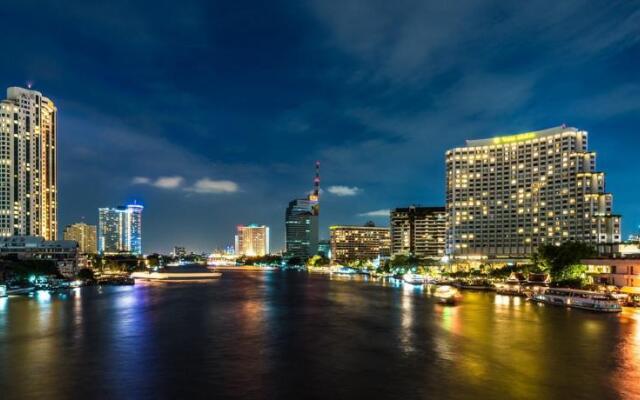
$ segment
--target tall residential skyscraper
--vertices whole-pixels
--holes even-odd
[[[137,255],[142,254],[142,217],[143,205],[131,204],[126,206],[121,206],[114,208],[99,208],[99,214],[98,237],[98,249],[99,253],[104,254],[130,253]]]
[[[454,256],[529,257],[540,245],[574,241],[592,243],[601,252],[611,251],[612,245],[620,242],[620,216],[612,214],[612,194],[605,192],[605,174],[596,170],[596,153],[587,149],[587,132],[570,127],[562,126],[544,130],[482,140],[468,140],[465,147],[449,150],[446,154],[447,206],[448,219],[447,236],[447,253]]]
[[[315,165],[316,170],[314,180],[314,189],[306,198],[292,200],[289,204],[285,213],[285,245],[286,249],[285,254],[286,258],[298,257],[302,259],[306,259],[316,254],[318,250],[319,232],[319,189],[320,181],[319,168],[320,164],[317,161]]]
[[[97,254],[97,227],[94,225],[89,225],[85,223],[76,223],[71,225],[66,226],[63,233],[63,239],[76,241],[78,244],[78,252],[86,254]]]
[[[388,256],[390,245],[390,232],[388,227],[375,227],[372,223],[364,226],[330,226],[331,262],[344,263],[359,260],[372,260],[380,256]]]
[[[250,224],[252,225],[241,225],[237,226],[237,233],[235,237],[235,254],[242,256],[263,256],[269,254],[269,227],[262,225]]]
[[[7,90],[7,99],[0,101],[0,236],[25,235],[41,236],[48,240],[55,240],[57,236],[57,199],[56,160],[57,110],[53,102],[37,91],[10,86]]]
[[[391,246],[391,255],[410,255],[418,257],[442,257],[445,253],[446,215],[445,207],[425,207],[412,206],[404,208],[397,208],[391,211],[390,216]]]

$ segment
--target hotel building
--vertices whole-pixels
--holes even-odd
[[[512,258],[529,257],[540,245],[574,241],[591,243],[602,253],[610,252],[615,244],[620,242],[620,216],[612,214],[612,195],[605,190],[605,173],[596,170],[596,153],[587,149],[588,132],[563,126],[539,131],[481,140],[467,140],[466,146],[446,151],[447,224],[446,249],[448,255],[465,258],[482,257]]]
[[[390,245],[390,233],[389,228],[383,227],[376,227],[371,224],[364,226],[330,226],[331,259],[332,263],[345,263],[358,260],[373,260],[380,256],[388,256]]]
[[[239,256],[263,256],[269,254],[269,227],[263,225],[261,226],[253,224],[249,225],[241,225],[237,226],[237,233],[235,236],[235,254]]]
[[[397,208],[391,211],[390,216],[391,255],[410,255],[422,258],[427,257],[441,257],[445,255],[446,220],[447,215],[445,207],[425,207],[412,206],[404,208]]]
[[[78,242],[78,251],[83,254],[97,254],[97,227],[94,225],[89,225],[85,223],[76,223],[71,225],[66,226],[63,233],[64,240],[70,240]]]
[[[11,86],[7,91],[7,100],[0,100],[0,236],[6,237],[16,235],[39,236],[47,240],[55,240],[57,236],[57,203],[56,158],[57,110],[53,102],[36,91]]]
[[[99,214],[98,237],[98,250],[100,254],[109,254],[128,253],[136,255],[142,255],[142,216],[143,206],[135,204],[113,208],[99,208]]]

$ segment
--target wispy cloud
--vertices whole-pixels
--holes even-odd
[[[146,177],[139,176],[132,179],[132,184],[137,185],[148,185],[163,189],[177,189],[181,187],[184,181],[184,178],[180,176],[172,176],[160,177],[154,180],[150,178]]]
[[[359,188],[354,186],[355,187],[351,187],[340,185],[336,185],[328,187],[327,191],[330,193],[340,197],[353,196],[357,195],[358,194],[363,190]]]
[[[387,217],[391,214],[389,209],[379,209],[381,210],[377,210],[361,213],[359,213],[358,216],[373,217]]]
[[[239,190],[239,185],[235,182],[227,180],[214,180],[207,178],[203,178],[198,180],[195,184],[187,189],[189,191],[202,194],[234,193]]]

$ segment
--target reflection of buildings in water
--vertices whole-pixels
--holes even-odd
[[[413,303],[414,291],[413,285],[405,285],[402,287],[401,308],[401,331],[400,336],[401,350],[405,353],[410,353],[415,351],[414,340],[414,335],[412,331],[414,320],[414,307]]]
[[[617,348],[619,352],[618,358],[620,362],[616,371],[613,375],[613,387],[617,390],[619,398],[626,399],[636,399],[640,398],[640,312],[633,310],[624,310],[620,317],[621,327],[621,335],[622,339]]]

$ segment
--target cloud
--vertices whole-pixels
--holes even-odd
[[[332,186],[328,187],[327,191],[330,193],[340,197],[352,196],[356,195],[362,191],[360,188],[356,187],[351,187],[339,185],[334,185],[336,186]]]
[[[138,176],[133,178],[132,183],[134,185],[146,184],[150,184],[151,182],[151,180],[150,179],[146,177],[142,177]]]
[[[177,188],[181,186],[184,180],[182,177],[178,176],[175,176],[171,177],[161,177],[156,180],[153,184],[155,187],[166,189],[173,189]]]
[[[391,214],[389,209],[381,209],[379,210],[371,211],[363,213],[359,213],[358,216],[373,217],[387,217]]]
[[[229,193],[233,193],[238,192],[239,188],[238,184],[232,181],[226,180],[214,180],[207,178],[202,178],[196,182],[193,186],[186,190],[191,191],[197,193],[206,194]]]
[[[180,176],[172,176],[160,177],[155,180],[147,177],[138,176],[133,178],[132,183],[134,185],[148,185],[164,189],[176,189],[182,186],[183,181],[184,183],[184,178]]]

